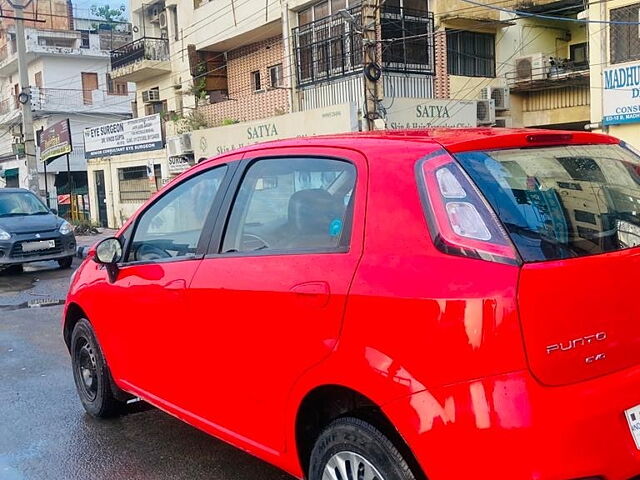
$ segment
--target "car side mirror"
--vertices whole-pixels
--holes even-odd
[[[59,212],[58,209],[55,208],[51,208],[50,210],[54,215],[58,216]]]
[[[115,237],[111,237],[100,242],[95,249],[95,254],[93,258],[96,263],[103,265],[106,267],[109,277],[111,283],[115,282],[119,269],[117,264],[123,260],[123,250],[122,245],[119,239]]]

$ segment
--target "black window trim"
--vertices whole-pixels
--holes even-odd
[[[236,160],[215,165],[201,171],[193,175],[190,175],[160,194],[142,211],[137,214],[133,224],[131,232],[123,248],[123,258],[127,258],[130,252],[133,240],[137,231],[140,220],[155,204],[177,188],[181,186],[186,182],[208,172],[221,167],[226,167],[227,169],[219,189],[215,197],[210,210],[207,214],[203,228],[198,241],[195,254],[192,256],[176,257],[149,261],[123,261],[118,264],[119,267],[124,268],[131,266],[152,265],[174,263],[197,260],[201,260],[205,255],[213,238],[214,230],[218,220],[221,211],[221,206],[237,170],[241,160]]]
[[[242,258],[270,256],[316,255],[323,254],[350,254],[352,243],[354,239],[355,203],[347,207],[345,220],[349,219],[349,225],[345,222],[344,232],[348,234],[341,237],[338,247],[321,249],[271,249],[249,252],[222,252],[222,245],[229,223],[233,207],[243,182],[252,165],[263,160],[308,159],[333,160],[348,163],[354,167],[356,174],[354,191],[351,198],[352,203],[356,201],[357,193],[361,187],[358,181],[360,173],[355,162],[343,157],[328,155],[317,155],[302,152],[283,155],[274,155],[264,154],[242,159],[230,182],[220,209],[218,217],[206,255],[204,259],[227,258]]]

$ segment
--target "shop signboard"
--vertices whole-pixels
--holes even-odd
[[[244,146],[272,140],[328,134],[344,133],[358,130],[357,106],[351,104],[343,104],[323,108],[282,115],[261,120],[241,123],[221,127],[192,131],[192,142],[196,159],[209,158]]]
[[[97,127],[86,128],[84,132],[85,156],[88,159],[158,150],[164,149],[164,141],[160,114],[127,120]]]
[[[386,128],[391,129],[415,129],[441,127],[466,128],[477,127],[477,102],[472,100],[438,99],[410,98],[397,98],[388,100],[389,106],[385,105],[386,115]]]
[[[40,162],[50,162],[60,157],[71,153],[73,148],[69,120],[65,120],[58,122],[43,130],[40,136]]]
[[[612,67],[604,69],[603,74],[603,125],[615,125],[640,122],[640,62]]]

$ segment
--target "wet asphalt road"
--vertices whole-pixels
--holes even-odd
[[[67,352],[60,334],[61,305],[54,305],[64,299],[71,271],[60,271],[54,263],[31,266],[23,273],[0,273],[0,480],[157,480],[169,479],[246,480],[292,480],[289,476],[151,407],[110,421],[94,420],[85,414],[76,396]]]

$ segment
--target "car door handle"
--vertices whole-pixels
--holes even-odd
[[[307,282],[309,283],[298,284],[291,288],[291,292],[295,294],[302,301],[308,305],[319,308],[326,306],[330,297],[330,287],[328,283],[324,282]]]

